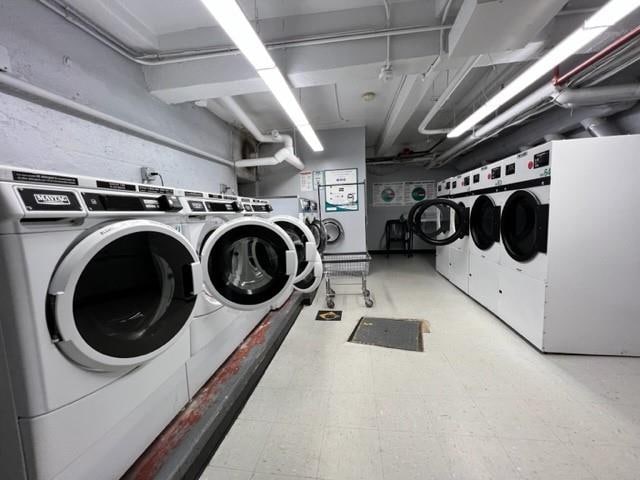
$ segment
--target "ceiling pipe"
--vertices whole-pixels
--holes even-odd
[[[469,58],[460,68],[452,80],[422,121],[418,128],[418,132],[421,134],[426,135],[449,133],[450,129],[427,129],[428,125],[435,117],[460,85],[480,60],[481,56],[475,56]]]
[[[623,133],[619,128],[609,121],[603,118],[599,117],[590,117],[585,119],[580,122],[581,124],[590,135],[594,137],[602,137],[620,135]]]
[[[486,139],[473,148],[458,155],[459,161],[455,161],[455,169],[461,172],[470,170],[501,158],[505,158],[516,153],[520,145],[536,145],[550,141],[572,138],[577,129],[584,130],[580,123],[584,119],[591,117],[609,118],[631,108],[634,103],[619,103],[610,105],[579,108],[574,110],[570,110],[559,108],[549,110],[544,116],[539,116],[526,124],[510,130],[508,134],[501,137],[493,136]]]
[[[514,119],[535,107],[545,102],[553,102],[557,105],[567,109],[640,100],[640,84],[636,84],[602,87],[595,87],[580,89],[568,89],[560,90],[552,84],[546,84],[480,128],[460,142],[439,156],[434,165],[440,166],[445,164],[461,152],[467,149],[506,125]]]
[[[286,162],[299,170],[303,170],[305,167],[304,163],[295,155],[293,145],[293,139],[291,136],[282,134],[274,130],[270,135],[263,134],[245,112],[232,97],[223,97],[218,99],[255,138],[259,143],[284,143],[284,147],[276,152],[273,156],[251,159],[243,159],[235,162],[236,167],[248,167],[271,166]]]
[[[115,130],[122,131],[167,147],[202,158],[233,167],[234,163],[219,156],[184,143],[167,136],[142,127],[87,106],[14,77],[7,73],[0,71],[0,88],[34,103],[46,106],[106,126]]]
[[[236,55],[241,54],[237,48],[230,46],[149,54],[143,54],[129,47],[120,41],[76,10],[60,0],[37,0],[43,5],[121,55],[136,63],[147,66],[162,65]],[[452,25],[417,25],[413,26],[353,31],[301,37],[264,43],[267,49],[272,50],[310,46],[386,37],[400,36],[431,32],[437,32],[450,29]]]
[[[547,142],[563,140],[567,137],[559,133],[553,133],[551,134],[547,134],[543,136],[544,141]]]
[[[593,87],[581,89],[565,89],[557,93],[554,98],[554,102],[564,108],[574,108],[582,106],[588,106],[599,105],[607,103],[614,103],[640,99],[640,83],[613,86]]]

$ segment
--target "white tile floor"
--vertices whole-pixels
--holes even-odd
[[[491,479],[610,479],[640,479],[640,359],[541,355],[497,319],[434,272],[432,257],[420,256],[410,259],[398,256],[390,259],[375,257],[369,282],[376,301],[374,309],[365,309],[361,296],[338,297],[336,308],[345,310],[343,322],[314,322],[316,311],[325,305],[322,291],[313,306],[304,309],[260,383],[201,479],[206,480],[289,480],[313,478],[330,480]],[[423,318],[430,322],[432,333],[425,335],[426,352],[417,353],[351,344],[346,341],[362,314]]]

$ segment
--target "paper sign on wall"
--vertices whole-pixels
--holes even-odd
[[[314,190],[313,177],[313,172],[309,171],[304,171],[299,173],[300,185],[300,192],[309,192]]]
[[[377,183],[373,184],[372,204],[375,206],[402,206],[404,202],[405,191],[404,186],[404,182],[392,182],[388,183]]]
[[[354,211],[358,210],[358,180],[357,169],[341,169],[337,170],[325,170],[324,177],[326,188],[325,207],[325,211],[329,212],[350,211]]]

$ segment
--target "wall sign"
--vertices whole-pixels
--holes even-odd
[[[405,205],[412,205],[423,200],[436,198],[436,188],[435,181],[412,181],[408,182],[405,182]]]
[[[325,212],[353,211],[357,211],[359,207],[358,194],[358,177],[357,168],[351,169],[328,170],[324,171],[324,178],[326,187],[325,202]]]
[[[383,206],[411,206],[423,200],[436,198],[436,186],[435,181],[429,180],[423,181],[391,182],[373,184],[372,200],[372,206],[378,207]]]
[[[300,192],[309,192],[314,190],[313,177],[313,171],[304,171],[299,173],[300,185]]]
[[[377,183],[373,184],[372,204],[375,206],[404,206],[405,186],[404,182],[391,182],[389,183]]]

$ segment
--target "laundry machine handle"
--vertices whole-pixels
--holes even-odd
[[[193,262],[193,263],[186,265],[187,271],[184,278],[191,278],[191,285],[185,284],[185,295],[197,295],[201,293],[203,289],[203,274],[201,264],[200,262]]]

